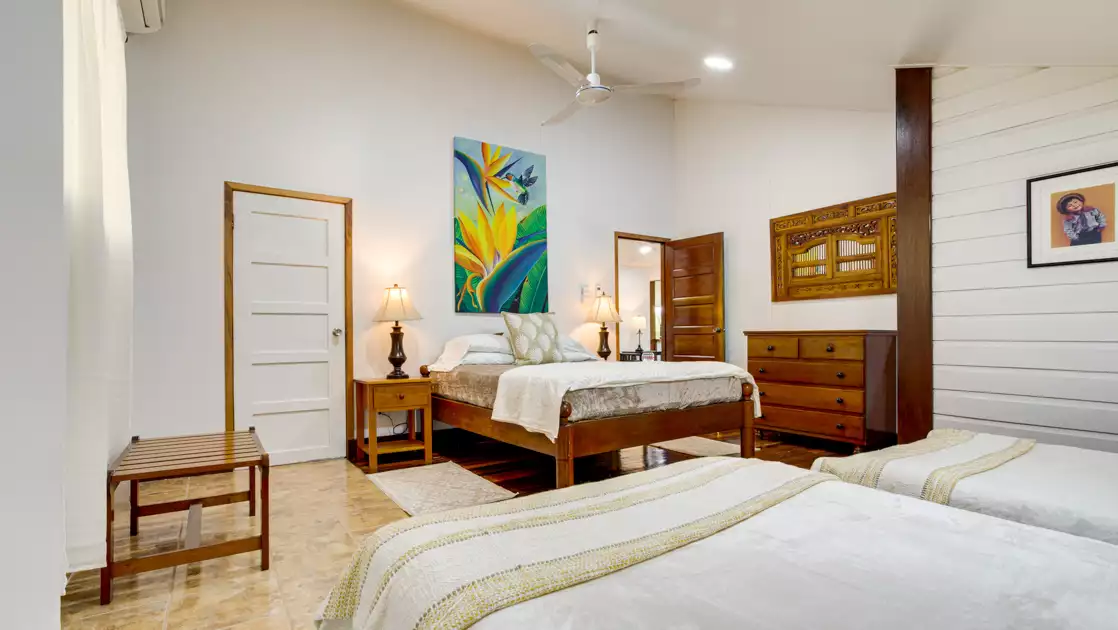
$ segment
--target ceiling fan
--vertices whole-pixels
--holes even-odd
[[[577,88],[574,100],[564,108],[543,122],[544,126],[558,123],[570,117],[584,106],[592,106],[608,100],[614,92],[631,92],[647,94],[673,95],[699,84],[701,79],[693,78],[682,81],[636,84],[602,85],[600,76],[596,70],[596,56],[599,45],[599,33],[593,24],[587,32],[587,47],[590,52],[590,73],[584,76],[566,59],[545,45],[533,44],[529,46],[530,52],[544,65]]]

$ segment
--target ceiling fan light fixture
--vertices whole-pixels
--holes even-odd
[[[609,98],[612,92],[609,87],[601,85],[587,85],[578,90],[576,96],[576,100],[583,105],[594,105],[603,102]]]
[[[704,58],[703,63],[707,68],[715,71],[724,72],[732,70],[734,66],[734,62],[725,56],[717,55],[711,55]]]

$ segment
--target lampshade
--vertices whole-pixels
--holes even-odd
[[[641,315],[637,315],[631,318],[630,322],[633,327],[638,330],[642,330],[646,328],[647,324],[647,319]]]
[[[604,294],[597,297],[594,302],[587,321],[593,322],[610,323],[617,323],[622,321],[618,313],[614,307],[610,296]]]
[[[418,320],[422,318],[420,314],[413,306],[406,288],[394,284],[391,288],[386,288],[381,306],[373,317],[373,321],[401,321]]]

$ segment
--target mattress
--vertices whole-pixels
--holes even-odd
[[[741,383],[738,378],[725,377],[674,382],[662,382],[625,386],[575,390],[567,393],[563,400],[571,405],[572,411],[569,421],[575,421],[659,411],[672,410],[741,400]],[[497,387],[501,374],[518,366],[512,365],[461,365],[450,371],[431,373],[433,393],[444,398],[492,409],[497,395]]]
[[[1007,436],[950,429],[936,429],[925,440],[846,458],[819,458],[812,469],[836,473],[845,480],[881,490],[939,502],[961,509],[1118,544],[1118,454],[1049,444],[1039,444]],[[933,489],[946,478],[954,484],[937,495]]]
[[[322,630],[388,630],[393,628],[634,630],[652,628],[719,628],[969,630],[1036,628],[1113,629],[1118,613],[1118,546],[870,489],[778,463],[732,458],[700,458],[591,484],[511,500],[401,520],[381,528],[366,539],[324,605],[319,623]]]

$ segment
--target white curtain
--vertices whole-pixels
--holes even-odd
[[[117,0],[64,0],[64,99],[65,203],[70,253],[68,387],[68,422],[66,438],[66,544],[70,571],[105,565],[105,495],[107,466],[126,444],[131,422],[132,392],[133,251],[127,161],[125,39]]]

